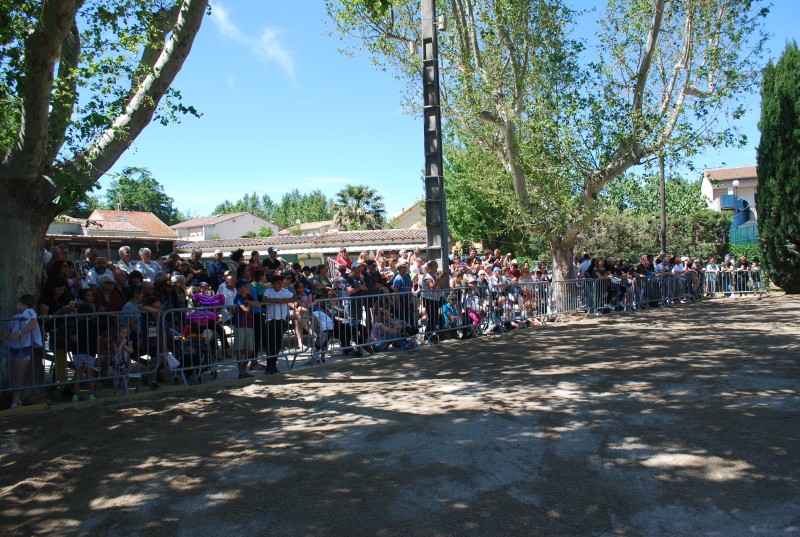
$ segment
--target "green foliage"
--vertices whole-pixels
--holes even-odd
[[[382,196],[378,194],[376,190],[363,185],[347,185],[337,193],[331,205],[334,221],[339,228],[351,231],[370,229],[381,229],[385,220],[385,210]]]
[[[461,243],[479,243],[506,251],[531,251],[533,246],[529,228],[519,214],[510,179],[493,156],[473,146],[459,145],[448,139],[445,144],[445,185],[448,219],[448,229],[454,240]],[[538,244],[534,251],[539,252],[542,245]]]
[[[133,90],[142,79],[152,71],[152,63],[163,44],[173,18],[171,4],[160,0],[105,0],[101,2],[80,2],[78,32],[68,35],[62,48],[62,60],[51,96],[51,133],[63,132],[59,138],[50,140],[50,147],[62,149],[57,154],[62,159],[70,159],[91,147],[116,117],[125,113]],[[17,133],[20,116],[20,104],[25,92],[25,61],[29,35],[37,25],[43,2],[12,2],[13,7],[0,9],[0,65],[2,72],[0,79],[0,123],[0,152],[4,153]],[[182,103],[180,92],[169,87],[163,99],[156,104],[155,119],[163,124],[180,120],[186,113],[199,117],[197,110]],[[53,173],[54,180],[68,183],[67,174]],[[69,49],[78,51],[75,63],[68,58]],[[64,208],[75,199],[64,195]],[[80,196],[82,188],[75,184],[74,196]]]
[[[455,0],[435,4],[449,22],[448,31],[438,33],[442,90],[441,101],[446,129],[455,134],[452,144],[483,152],[496,163],[474,173],[475,180],[457,184],[456,190],[479,192],[487,187],[499,191],[490,201],[454,204],[454,210],[473,222],[488,210],[499,210],[498,220],[526,226],[528,235],[559,248],[559,259],[567,258],[577,236],[594,218],[600,191],[631,168],[664,154],[668,161],[686,161],[702,147],[741,144],[733,123],[741,114],[740,97],[751,89],[763,41],[762,19],[766,12],[758,1],[688,0],[677,2],[609,0],[598,16],[594,10],[577,11],[565,0],[469,2]],[[368,0],[330,0],[325,4],[341,35],[354,40],[368,50],[377,64],[409,83],[405,101],[415,113],[419,106],[420,59],[408,45],[421,42],[418,0],[393,0],[387,12],[370,10]],[[578,37],[577,27],[599,19],[594,46],[588,47]],[[507,233],[507,224],[494,230],[499,235]],[[491,218],[480,223],[484,235]],[[480,176],[492,178],[488,186]]]
[[[771,61],[764,71],[762,87],[762,107],[759,125],[761,137],[757,152],[758,176],[757,202],[759,217],[759,244],[763,257],[763,267],[774,283],[788,293],[800,293],[800,182],[800,51],[795,42],[788,45],[775,66]]]
[[[286,228],[295,226],[298,219],[301,223],[322,221],[332,219],[332,215],[329,209],[329,201],[320,190],[314,190],[306,194],[301,194],[298,188],[284,194],[280,203],[275,208],[271,220]]]
[[[87,192],[79,198],[77,202],[72,205],[66,212],[66,215],[77,218],[87,218],[96,209],[100,209],[105,208],[98,196],[91,194]]]
[[[118,177],[113,180],[105,196],[105,209],[117,209],[133,211],[144,211],[152,213],[169,226],[179,222],[178,211],[174,206],[174,199],[165,194],[161,185],[146,168],[126,167]]]
[[[320,190],[314,190],[309,193],[303,194],[297,189],[284,194],[278,205],[266,194],[260,197],[254,192],[250,194],[245,194],[243,198],[235,202],[226,200],[214,209],[213,214],[227,214],[241,212],[247,212],[263,219],[274,222],[285,228],[294,227],[297,219],[303,223],[330,220],[332,216],[329,207],[329,201]]]
[[[744,244],[742,245],[730,244],[727,253],[731,254],[733,258],[737,259],[742,255],[747,256],[748,260],[758,262],[761,266],[762,262],[762,257],[761,252],[757,244]]]
[[[638,177],[632,174],[627,174],[607,185],[599,195],[598,206],[604,210],[615,210],[621,212],[632,212],[637,214],[654,213],[660,214],[660,177],[656,174],[651,174],[644,177]],[[691,182],[676,176],[666,178],[665,185],[665,205],[668,213],[677,214],[686,214],[708,210],[708,200],[701,194],[701,183],[697,181]]]
[[[644,253],[658,253],[660,249],[660,214],[609,211],[598,215],[597,219],[584,230],[576,244],[576,250],[588,252],[591,256],[612,255],[630,261],[637,258]],[[730,225],[730,215],[706,209],[692,213],[667,215],[667,242],[669,251],[704,259],[711,255],[723,256],[727,247],[727,231]]]
[[[261,226],[258,231],[257,236],[262,238],[271,237],[274,235],[273,229],[271,227],[267,226]]]

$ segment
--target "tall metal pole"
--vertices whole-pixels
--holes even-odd
[[[665,177],[664,158],[662,154],[659,158],[660,180],[660,194],[661,216],[661,220],[660,231],[661,235],[660,242],[660,247],[662,252],[666,253],[666,219],[665,196]]]
[[[421,0],[422,26],[424,122],[426,220],[428,258],[437,260],[442,270],[448,270],[447,220],[443,172],[440,94],[438,57],[437,20],[434,0]]]

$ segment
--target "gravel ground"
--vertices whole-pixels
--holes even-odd
[[[249,380],[227,380],[174,390],[143,393],[125,400],[108,399],[0,419],[0,522],[4,535],[50,535],[423,536],[689,536],[800,535],[800,297],[774,297],[710,301],[632,315],[608,316],[365,359],[347,361]]]

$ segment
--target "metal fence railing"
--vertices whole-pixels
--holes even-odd
[[[564,314],[578,313],[587,315],[665,307],[709,297],[729,297],[762,292],[760,272],[728,271],[709,273],[693,272],[637,276],[503,284],[474,283],[461,287],[425,292],[389,293],[367,296],[316,297],[289,310],[289,317],[271,323],[264,312],[245,312],[232,305],[201,306],[161,311],[157,305],[110,313],[87,313],[40,317],[38,321],[43,346],[31,349],[31,358],[22,359],[13,343],[6,342],[4,367],[0,371],[0,396],[22,391],[25,400],[34,400],[60,396],[92,398],[101,382],[111,392],[122,394],[161,382],[187,384],[215,376],[222,367],[247,377],[254,368],[274,369],[280,359],[291,370],[301,355],[307,365],[320,364],[334,351],[355,356],[396,348],[407,349],[448,339],[462,339],[559,322]],[[8,333],[15,320],[1,320],[3,333]]]

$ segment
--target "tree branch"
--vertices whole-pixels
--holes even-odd
[[[101,136],[98,142],[87,151],[75,157],[69,164],[81,171],[80,176],[75,178],[83,185],[91,185],[111,168],[133,141],[150,122],[161,99],[169,88],[190,52],[195,37],[200,28],[207,5],[207,0],[183,0],[176,24],[169,39],[165,44],[150,73],[148,73],[126,106],[125,110]]]
[[[639,65],[634,92],[634,99],[632,107],[635,117],[640,117],[642,112],[644,93],[646,84],[650,69],[652,58],[656,50],[656,46],[664,11],[665,0],[657,0],[652,24],[648,36],[647,44]]]
[[[61,87],[53,99],[48,128],[48,147],[45,162],[49,164],[55,161],[65,141],[65,136],[78,96],[77,88],[78,80],[76,72],[78,65],[81,51],[80,36],[76,21],[74,21],[69,33],[65,38],[62,44],[56,85]]]
[[[3,161],[4,176],[13,177],[30,187],[29,181],[38,178],[47,150],[47,140],[49,117],[50,98],[54,82],[54,67],[60,56],[60,50],[64,39],[72,27],[78,5],[77,0],[46,0],[43,5],[39,22],[29,37],[26,44],[25,67],[21,90],[22,100],[20,124],[16,143]]]

